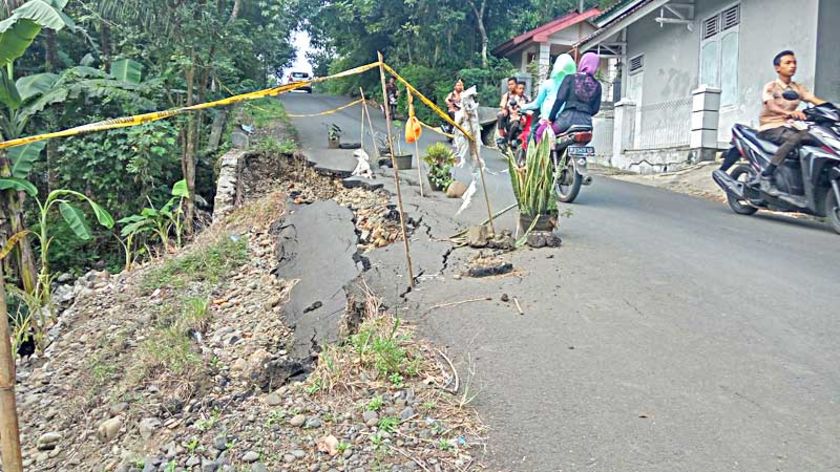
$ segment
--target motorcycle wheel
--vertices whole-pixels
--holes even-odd
[[[555,192],[559,201],[565,203],[572,203],[578,195],[582,184],[582,176],[575,170],[574,163],[569,159],[566,166],[558,172],[557,179],[555,185]]]
[[[840,202],[838,202],[832,188],[829,190],[826,197],[826,202],[825,206],[826,210],[826,216],[828,220],[835,232],[840,233]]]
[[[751,205],[745,200],[740,200],[728,192],[727,193],[727,201],[730,207],[735,213],[743,215],[751,215],[757,212],[759,209]],[[746,182],[753,178],[754,174],[752,169],[746,165],[739,165],[729,174],[734,180],[739,181],[746,185]]]

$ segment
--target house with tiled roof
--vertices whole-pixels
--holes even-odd
[[[619,65],[616,84],[618,100],[613,123],[604,123],[601,134],[612,133],[613,147],[607,164],[637,171],[657,171],[672,170],[696,161],[711,158],[729,142],[732,124],[739,123],[757,126],[762,86],[776,77],[771,59],[781,50],[790,49],[797,53],[799,67],[795,80],[814,90],[818,96],[831,100],[840,100],[840,0],[621,0],[589,21],[597,27],[574,45],[578,52],[594,51],[615,59]]]
[[[540,76],[544,76],[554,59],[561,54],[569,52],[575,44],[594,33],[598,29],[591,21],[601,14],[600,10],[593,8],[582,12],[572,11],[538,27],[518,35],[495,47],[491,52],[498,57],[505,57],[522,73],[529,73],[529,65],[537,63]]]

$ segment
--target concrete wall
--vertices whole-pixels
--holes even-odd
[[[816,78],[815,93],[820,97],[840,104],[840,46],[840,27],[837,23],[840,19],[840,0],[820,0],[819,9],[817,48]]]

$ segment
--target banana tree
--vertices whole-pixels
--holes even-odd
[[[40,243],[40,261],[41,265],[36,293],[41,305],[49,305],[51,300],[51,284],[52,280],[49,267],[49,249],[53,239],[49,234],[50,223],[48,219],[51,211],[56,205],[61,216],[76,236],[81,240],[88,241],[94,236],[83,211],[71,203],[71,198],[87,204],[101,226],[108,229],[112,229],[115,223],[110,213],[93,200],[81,193],[69,190],[60,189],[52,191],[44,202],[36,199],[40,212],[38,230],[35,234]],[[25,192],[35,198],[37,190],[33,187]]]
[[[14,9],[6,20],[0,21],[0,102],[5,108],[0,119],[0,129],[5,140],[22,133],[17,111],[24,102],[20,90],[13,82],[14,72],[13,64],[16,59],[22,56],[43,28],[47,28],[56,31],[75,26],[72,20],[62,12],[68,0],[31,0]],[[20,182],[26,178],[23,172],[27,162],[34,162],[42,148],[31,147],[7,152],[0,151],[0,178],[5,179],[2,184],[5,188],[0,196],[0,243],[4,243],[10,234],[21,234],[25,229],[23,221],[23,194],[20,189],[26,185]],[[36,289],[36,271],[29,239],[24,237],[16,249],[14,259],[17,263],[17,271],[24,289],[29,293],[34,293]],[[36,79],[22,84],[35,88],[44,84]],[[26,96],[30,87],[22,87]]]

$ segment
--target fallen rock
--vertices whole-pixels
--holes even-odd
[[[313,416],[306,420],[305,427],[307,429],[312,429],[319,428],[323,425],[321,419],[316,416]]]
[[[551,247],[559,247],[561,244],[561,239],[555,232],[543,231],[532,231],[528,234],[526,242],[529,246],[534,248]]]
[[[37,448],[42,451],[55,449],[58,444],[62,439],[62,435],[57,432],[49,432],[40,436],[37,441]]]
[[[280,395],[276,393],[272,393],[267,396],[266,401],[267,405],[272,406],[277,406],[281,405],[283,401],[281,396]]]
[[[248,463],[253,463],[259,460],[259,456],[260,457],[258,453],[254,451],[247,451],[242,457],[242,461]]]
[[[513,270],[513,264],[495,257],[486,257],[481,254],[469,263],[467,274],[468,276],[476,278],[507,274]]]
[[[317,449],[320,452],[327,453],[331,456],[334,456],[338,454],[338,450],[339,440],[332,435],[329,435],[319,438],[316,443]]]
[[[97,436],[101,441],[106,442],[117,437],[123,424],[123,416],[117,416],[101,423],[97,430]]]
[[[400,414],[400,420],[405,421],[415,415],[414,411],[412,407],[406,407]]]
[[[447,189],[446,192],[447,197],[452,198],[461,198],[467,190],[467,186],[463,182],[457,181],[453,181]]]
[[[304,425],[306,423],[307,419],[304,415],[299,414],[290,419],[289,424],[294,427],[300,427]]]
[[[140,421],[138,426],[139,432],[142,438],[147,441],[151,438],[156,430],[160,428],[162,424],[160,420],[156,418],[145,418]]]
[[[487,227],[483,225],[470,227],[467,231],[467,243],[470,247],[477,248],[483,248],[488,245],[489,233]]]

